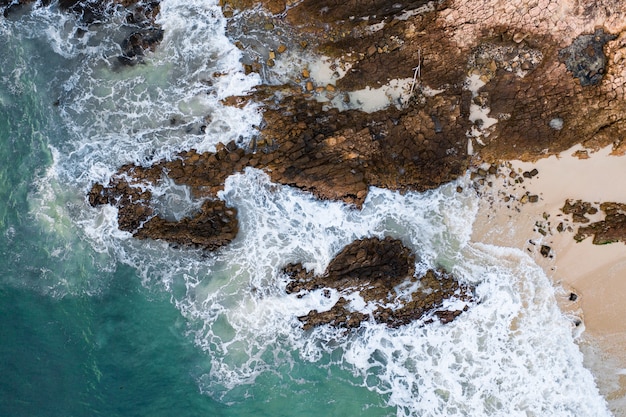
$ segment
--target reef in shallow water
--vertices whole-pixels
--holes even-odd
[[[348,245],[332,260],[324,273],[320,275],[315,275],[308,271],[300,264],[288,264],[282,271],[291,279],[286,288],[288,293],[295,293],[302,296],[311,291],[322,289],[329,298],[331,290],[336,290],[341,296],[329,310],[321,312],[314,310],[299,318],[305,329],[324,324],[350,328],[359,327],[363,321],[373,320],[391,327],[397,327],[415,320],[426,318],[427,323],[437,318],[444,323],[450,322],[468,308],[474,302],[473,287],[463,284],[443,270],[429,270],[422,275],[415,276],[415,255],[397,239],[387,237],[383,239],[376,238],[360,239]]]

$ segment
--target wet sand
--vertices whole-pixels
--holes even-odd
[[[571,317],[575,333],[580,335],[578,340],[587,365],[594,373],[600,389],[616,416],[626,416],[626,244],[619,242],[601,246],[593,245],[591,236],[578,244],[572,237],[580,224],[571,222],[571,217],[560,212],[566,200],[581,200],[593,203],[608,202],[626,203],[626,187],[621,183],[626,176],[626,156],[611,156],[609,148],[590,154],[588,159],[580,159],[572,154],[580,148],[573,148],[556,157],[545,158],[534,163],[511,162],[508,168],[500,169],[498,175],[485,177],[485,183],[491,182],[492,186],[486,185],[480,189],[484,196],[474,229],[473,240],[504,246],[517,247],[529,253],[554,282],[560,307],[564,313]],[[522,171],[530,172],[534,167],[539,173],[530,179],[521,177]],[[507,173],[513,169],[524,181],[516,183]],[[540,197],[537,202],[526,201],[531,194]],[[602,219],[602,213],[590,217],[591,221]],[[543,245],[550,247],[549,251],[540,252]],[[560,233],[556,227],[561,223],[564,230]]]

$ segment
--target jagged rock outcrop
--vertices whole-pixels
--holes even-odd
[[[615,153],[626,149],[626,69],[623,61],[626,56],[626,10],[620,2],[608,0],[587,8],[569,0],[564,2],[544,0],[538,2],[490,0],[469,3],[458,1],[412,1],[391,5],[386,1],[337,3],[306,0],[297,2],[275,1],[222,0],[223,13],[230,18],[229,33],[244,52],[247,70],[270,74],[280,51],[293,47],[330,56],[347,69],[328,86],[317,86],[306,70],[294,75],[286,85],[261,86],[248,97],[230,98],[225,103],[243,106],[249,99],[263,102],[264,122],[256,139],[243,149],[231,143],[212,153],[183,152],[171,161],[163,161],[150,168],[122,169],[138,181],[153,181],[166,175],[180,184],[188,184],[197,196],[215,198],[226,177],[249,166],[265,170],[274,182],[294,186],[325,199],[339,200],[361,207],[370,185],[399,190],[426,190],[459,177],[474,161],[495,163],[508,159],[531,160],[563,151],[580,142],[594,148],[612,143]],[[357,89],[384,85],[394,78],[412,78],[418,65],[421,71],[409,99],[370,114],[356,108],[342,111],[313,99],[317,96],[339,97]],[[269,50],[249,36],[251,24],[278,36]],[[129,60],[140,58],[144,37],[129,42]],[[269,54],[266,61],[250,61],[251,57]],[[127,197],[116,200],[119,207],[134,199]],[[120,224],[136,224],[131,215],[129,220],[120,219]],[[260,3],[268,14],[255,8]],[[245,50],[258,48],[253,54]]]
[[[593,244],[600,245],[618,242],[622,242],[626,243],[626,204],[610,202],[605,202],[597,205],[579,200],[572,202],[568,200],[562,209],[563,213],[572,215],[572,222],[587,224],[584,226],[580,226],[574,237],[575,240],[579,242],[593,235]],[[601,212],[604,216],[603,220],[593,221],[586,216],[595,215]]]
[[[231,242],[236,236],[238,231],[237,210],[227,206],[223,201],[215,198],[209,198],[204,202],[199,211],[178,221],[166,219],[156,213],[152,205],[152,194],[145,185],[154,184],[160,179],[157,169],[145,170],[126,165],[119,175],[115,176],[107,187],[97,184],[93,186],[88,195],[89,202],[93,207],[105,204],[109,204],[118,207],[118,227],[122,230],[130,232],[137,238],[163,240],[174,244],[195,247],[200,247],[207,250],[215,250]],[[130,173],[136,173],[138,179],[129,182]]]
[[[324,324],[350,328],[358,327],[364,321],[372,319],[377,322],[386,324],[391,327],[397,327],[428,316],[437,318],[444,323],[451,321],[465,310],[474,301],[473,288],[459,282],[443,270],[430,270],[420,277],[415,277],[415,255],[398,240],[387,237],[383,239],[371,238],[358,240],[345,247],[331,262],[325,272],[317,277],[306,271],[301,264],[291,264],[286,266],[283,271],[291,280],[286,287],[287,292],[301,296],[310,291],[321,289],[334,289],[342,295],[334,306],[327,311],[321,312],[314,310],[300,318],[305,329]],[[351,306],[350,300],[356,293],[366,303],[371,303],[371,312],[360,311]],[[445,300],[461,300],[464,308],[444,308]]]
[[[158,163],[151,167],[131,166],[123,167],[116,178],[132,178],[138,182],[154,183],[162,177],[169,177],[179,184],[189,185],[197,197],[216,197],[228,176],[249,167],[265,170],[274,182],[297,187],[324,199],[340,200],[360,208],[366,198],[369,185],[402,190],[427,190],[458,177],[468,168],[464,141],[458,139],[452,127],[442,128],[437,141],[425,139],[424,134],[414,132],[418,129],[436,131],[437,114],[444,121],[446,104],[434,102],[429,115],[422,115],[410,110],[392,110],[371,114],[360,111],[339,112],[336,108],[323,112],[321,103],[287,95],[284,101],[274,104],[268,102],[265,117],[268,124],[259,140],[255,141],[246,149],[239,148],[234,142],[218,146],[217,152],[198,153],[193,150],[179,154],[175,159]],[[95,184],[93,192],[107,194],[112,188],[121,192],[115,203],[122,207],[132,201],[134,206],[145,205],[148,212],[149,199],[134,198],[132,188],[121,188],[115,178],[110,185]],[[122,209],[118,211],[120,225],[138,223],[133,218],[135,210],[130,211]],[[295,123],[285,122],[285,116],[290,114]]]

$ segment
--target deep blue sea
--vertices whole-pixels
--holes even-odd
[[[115,207],[90,208],[85,195],[94,182],[105,182],[125,163],[148,164],[185,149],[212,150],[218,142],[249,141],[262,118],[254,103],[240,109],[221,105],[221,99],[248,91],[263,80],[258,74],[244,75],[239,51],[225,35],[225,21],[216,0],[163,0],[158,20],[166,31],[162,44],[140,65],[124,68],[117,63],[120,42],[129,32],[121,14],[80,31],[75,18],[57,10],[56,5],[27,9],[0,20],[0,417],[174,416],[610,416],[574,339],[571,322],[557,310],[552,284],[537,265],[521,251],[473,242],[470,238],[479,200],[470,187],[458,194],[455,183],[427,193],[398,193],[373,188],[361,212],[336,202],[319,201],[304,192],[272,183],[264,173],[254,169],[229,177],[220,198],[238,209],[241,232],[232,244],[214,253],[171,247],[162,242],[139,241],[118,230]],[[417,271],[441,265],[476,286],[480,303],[448,325],[416,323],[393,330],[370,322],[352,332],[323,327],[305,333],[296,317],[314,309],[330,308],[330,300],[317,292],[301,298],[286,294],[282,265],[299,262],[321,273],[336,253],[353,240],[370,236],[395,236],[418,253]],[[186,188],[163,180],[152,189],[159,212],[169,218],[181,218],[200,206]],[[354,294],[352,308],[369,308],[362,303]],[[290,56],[303,65],[315,57]],[[290,65],[277,65],[276,71],[289,71]]]

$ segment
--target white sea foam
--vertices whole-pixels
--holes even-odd
[[[60,100],[60,109],[70,131],[69,157],[63,165],[69,172],[68,179],[79,177],[82,181],[101,181],[102,166],[117,167],[125,163],[147,164],[163,158],[171,158],[179,150],[194,148],[201,152],[214,149],[215,144],[235,140],[245,143],[252,133],[251,126],[260,122],[260,116],[253,104],[243,109],[225,106],[219,101],[231,95],[243,94],[259,82],[257,75],[244,76],[239,60],[239,52],[224,35],[224,21],[218,5],[199,1],[193,2],[163,1],[158,21],[165,30],[164,40],[153,53],[147,53],[145,64],[132,67],[120,67],[115,57],[121,52],[117,43],[99,43],[97,54],[89,54],[90,48],[75,44],[71,50],[80,52],[81,58],[72,74],[65,83]],[[97,31],[115,33],[115,19]]]
[[[232,244],[214,253],[174,248],[162,242],[136,240],[117,229],[116,210],[108,206],[89,208],[83,194],[93,181],[106,181],[121,164],[131,162],[149,163],[184,148],[211,149],[217,142],[248,137],[260,119],[256,108],[225,108],[218,100],[251,87],[258,79],[242,75],[237,50],[225,39],[221,14],[215,2],[163,0],[160,20],[167,31],[162,45],[143,64],[130,69],[113,66],[116,45],[102,44],[97,54],[83,44],[63,41],[71,30],[58,30],[51,48],[68,60],[76,59],[74,72],[66,81],[59,106],[70,134],[67,142],[56,144],[55,162],[33,199],[33,210],[59,234],[78,225],[81,238],[89,242],[95,253],[136,267],[145,285],[170,291],[173,302],[189,322],[190,335],[210,359],[210,374],[198,379],[203,392],[226,402],[246,399],[236,388],[252,384],[259,375],[292,363],[294,354],[319,366],[339,366],[352,372],[370,389],[382,394],[401,416],[533,416],[602,416],[609,415],[575,344],[568,321],[558,312],[551,284],[539,268],[520,251],[472,243],[470,237],[478,201],[470,186],[458,194],[454,183],[426,193],[400,193],[372,188],[361,212],[336,202],[321,201],[290,187],[272,184],[266,174],[252,168],[228,178],[221,198],[239,210],[240,233]],[[341,294],[315,291],[300,298],[285,293],[286,278],[279,271],[288,262],[300,262],[317,273],[323,272],[334,255],[353,240],[371,236],[395,236],[418,254],[417,270],[443,266],[462,280],[476,285],[480,303],[448,325],[414,323],[395,330],[369,322],[353,333],[324,326],[305,333],[297,317],[313,309],[328,310]],[[156,198],[164,198],[167,188],[178,192],[179,204],[162,201],[162,211],[180,217],[182,206],[192,202],[184,188],[160,183]],[[366,310],[372,307],[353,294],[351,307]],[[205,133],[193,129],[206,123]]]
[[[543,272],[520,251],[470,244],[464,251],[464,261],[454,269],[482,279],[478,289],[481,303],[448,325],[435,324],[421,327],[410,325],[394,331],[374,325],[366,326],[363,335],[347,346],[344,358],[366,377],[369,370],[380,374],[370,388],[390,395],[390,402],[398,406],[400,415],[439,416],[495,415],[536,416],[549,415],[572,416],[608,415],[604,402],[596,392],[589,392],[594,380],[582,366],[582,355],[572,341],[569,326],[556,307],[551,288]]]
[[[320,202],[289,188],[270,183],[264,174],[252,169],[228,179],[224,199],[239,208],[242,232],[232,246],[217,255],[219,270],[187,287],[190,291],[179,302],[182,311],[205,324],[195,335],[197,343],[212,354],[214,367],[202,387],[211,395],[230,400],[229,390],[252,382],[260,374],[289,360],[288,352],[296,348],[303,359],[323,363],[325,354],[343,350],[343,366],[362,377],[365,385],[388,397],[390,404],[397,406],[399,415],[441,416],[490,415],[608,415],[604,401],[598,394],[590,374],[582,365],[582,356],[573,340],[569,322],[559,313],[548,278],[525,254],[516,250],[469,243],[469,236],[477,199],[469,191],[457,196],[453,184],[431,193],[402,195],[374,188],[360,213],[338,203]],[[308,333],[301,331],[296,317],[314,308],[322,311],[329,308],[339,295],[334,292],[327,298],[319,291],[299,299],[284,294],[284,281],[278,269],[287,262],[301,261],[319,273],[324,270],[333,255],[354,238],[389,234],[402,238],[422,256],[419,262],[430,266],[445,265],[462,279],[476,283],[480,303],[451,324],[409,325],[395,330],[369,323],[352,335],[325,326]],[[369,307],[358,303],[358,296],[353,296],[353,307]],[[221,333],[226,322],[228,326],[227,339]]]

